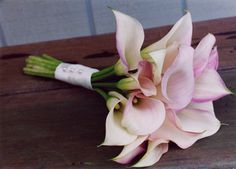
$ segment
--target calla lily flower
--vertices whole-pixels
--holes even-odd
[[[193,95],[193,100],[198,102],[213,101],[231,93],[227,88],[224,83],[217,71],[216,71],[218,67],[218,55],[216,47],[214,49],[213,47],[215,43],[215,39],[214,35],[210,34],[208,34],[202,39],[196,48],[194,54],[194,63],[193,61],[194,66],[195,82],[195,87]]]
[[[156,87],[153,80],[153,74],[152,67],[151,63],[150,63],[146,61],[140,61],[138,66],[138,70],[136,73],[130,74],[130,76],[129,78],[125,78],[119,81],[117,87],[122,90],[131,90],[140,89],[146,97],[147,96],[151,96],[156,95],[157,91]]]
[[[175,143],[180,147],[184,149],[188,148],[198,140],[212,135],[216,133],[219,129],[221,125],[219,121],[215,116],[212,102],[202,103],[196,103],[192,102],[184,109],[178,112],[173,112],[172,110],[168,110],[167,113],[165,121],[161,127],[151,135],[150,139],[154,140],[160,138],[164,139],[169,140]]]
[[[100,71],[83,66],[66,64],[58,60],[46,55],[41,57],[31,56],[26,60],[27,64],[23,71],[27,74],[62,79],[66,82],[75,84],[94,90],[100,94],[106,101],[109,112],[107,116],[105,126],[106,130],[104,142],[100,145],[111,146],[123,146],[123,149],[119,155],[111,160],[124,164],[132,163],[134,158],[138,156],[140,159],[131,167],[144,167],[152,165],[158,161],[164,153],[168,152],[168,143],[173,142],[181,148],[185,149],[191,146],[198,140],[215,134],[219,129],[221,125],[220,121],[215,116],[213,105],[213,101],[231,93],[227,88],[217,71],[219,64],[219,56],[215,46],[216,39],[213,34],[208,34],[203,38],[195,49],[191,47],[192,31],[192,20],[189,12],[184,15],[171,29],[162,39],[141,50],[144,39],[144,31],[142,26],[136,19],[129,16],[116,10],[112,10],[115,16],[117,25],[116,40],[116,45],[118,52],[120,58],[116,64]],[[107,78],[114,75],[121,76],[119,82],[114,82]],[[77,69],[75,71],[66,71],[72,66]],[[81,70],[83,74],[78,74],[77,70]],[[110,89],[119,91],[123,94],[114,91],[110,91]],[[51,72],[52,68],[56,72]]]
[[[143,157],[135,164],[131,167],[145,167],[150,166],[154,164],[159,161],[163,154],[167,152],[168,150],[168,143],[169,141],[161,139],[156,139],[155,141],[151,141],[151,140],[148,141],[148,145],[147,150]]]
[[[181,18],[173,27],[168,34],[159,41],[147,47],[140,52],[144,39],[144,33],[143,28],[139,21],[134,18],[127,15],[116,10],[112,10],[115,16],[117,25],[116,38],[117,49],[121,62],[118,62],[117,74],[121,74],[124,72],[128,73],[129,70],[133,70],[138,69],[139,62],[143,60],[147,60],[153,64],[154,78],[154,83],[157,84],[160,82],[162,70],[162,67],[166,68],[170,65],[175,58],[174,57],[173,53],[177,53],[179,44],[186,45],[191,45],[192,31],[192,22],[190,13],[188,13]],[[125,71],[122,69],[126,69]],[[120,65],[123,64],[123,66]]]
[[[118,156],[112,160],[124,164],[132,162],[133,158],[142,153],[144,153],[143,157],[132,167],[142,167],[149,166],[157,162],[164,153],[168,151],[168,144],[170,140],[183,149],[188,148],[198,140],[215,134],[219,129],[221,124],[214,114],[213,101],[223,96],[231,93],[227,88],[220,76],[216,71],[219,65],[217,49],[214,45],[216,40],[213,34],[208,34],[203,38],[195,49],[191,48],[192,28],[192,22],[190,13],[188,13],[179,20],[173,27],[166,36],[159,41],[147,47],[140,52],[144,38],[144,32],[140,23],[135,19],[118,11],[113,10],[116,18],[117,26],[117,31],[116,35],[117,41],[117,48],[120,59],[116,64],[117,74],[122,75],[127,75],[128,77],[121,80],[118,84],[119,89],[132,91],[129,96],[128,100],[123,99],[125,102],[122,118],[119,119],[119,126],[123,127],[122,131],[126,130],[129,135],[136,136],[126,142],[122,151]],[[148,143],[145,151],[144,143]],[[136,69],[136,73],[131,73]]]
[[[112,96],[112,97],[108,99],[107,104],[108,109],[110,110],[107,116],[106,121],[106,133],[104,142],[100,145],[121,145],[121,146],[129,144],[134,141],[137,137],[137,135],[132,134],[127,131],[123,126],[122,128],[121,122],[123,114],[123,108],[125,105],[127,101],[127,99],[118,93],[116,92],[110,92],[109,95]]]
[[[174,61],[166,71],[162,79],[161,86],[161,92],[163,96],[164,96],[169,108],[177,110],[179,110],[187,106],[190,102],[192,98],[194,86],[193,62],[193,53],[194,51],[192,47],[181,45],[179,49],[179,52]]]
[[[148,136],[139,136],[138,138],[131,143],[127,145],[125,145],[123,149],[119,155],[112,159],[113,160],[117,162],[122,164],[126,164],[130,163],[133,159],[134,158],[138,155],[144,152],[145,152],[145,148],[141,145],[147,140]]]
[[[123,118],[121,122],[122,126],[123,126],[131,133],[137,135],[146,135],[150,134],[156,130],[161,126],[164,121],[165,117],[165,107],[163,103],[159,100],[157,99],[144,96],[140,91],[131,93],[127,102],[126,106],[124,110]]]
[[[117,162],[122,164],[126,164],[131,163],[134,158],[138,155],[145,152],[145,153],[141,159],[135,164],[131,167],[146,167],[154,164],[159,161],[162,155],[168,151],[168,143],[169,141],[161,139],[157,139],[154,141],[150,140],[149,141],[147,136],[139,136],[135,141],[128,145],[124,146],[123,151],[122,149],[121,153],[116,157],[112,159]],[[144,145],[143,145],[146,140],[147,144],[147,150],[145,150]]]
[[[143,60],[142,59],[140,52],[144,39],[144,31],[142,26],[138,20],[116,10],[112,10],[115,16],[117,25],[116,32],[116,43],[118,52],[121,60],[124,65],[126,66],[127,70],[132,70],[137,69],[139,61]]]

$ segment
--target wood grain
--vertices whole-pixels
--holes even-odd
[[[27,76],[22,74],[22,69],[26,56],[30,54],[38,54],[47,53],[65,61],[76,62],[82,63],[89,66],[100,68],[114,63],[117,59],[116,55],[114,34],[108,34],[99,36],[80,38],[9,47],[0,48],[0,96],[0,168],[7,169],[86,169],[94,168],[99,169],[113,168],[116,169],[125,167],[108,160],[118,153],[122,149],[119,147],[96,147],[103,141],[104,133],[104,125],[107,112],[103,99],[95,93],[81,88],[69,85],[53,80]],[[168,153],[163,156],[161,160],[157,164],[149,168],[183,169],[190,168],[199,168],[226,169],[236,167],[236,98],[233,96],[228,96],[215,102],[215,109],[217,117],[223,122],[229,124],[228,126],[222,126],[221,130],[213,136],[199,141],[188,149],[182,150],[172,143]],[[193,45],[196,45],[199,41],[207,32],[211,32],[215,34],[217,38],[217,44],[220,55],[220,73],[227,85],[231,90],[236,91],[236,37],[236,18],[229,18],[205,22],[201,22],[194,24],[194,28]],[[146,45],[159,39],[168,31],[170,27],[154,28],[146,31]]]

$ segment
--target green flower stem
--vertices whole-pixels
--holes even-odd
[[[98,93],[107,101],[109,99],[109,95],[105,92],[102,90],[98,88],[94,88],[94,90]]]
[[[117,88],[117,83],[116,82],[114,83],[104,83],[100,82],[102,83],[92,83],[92,87],[95,88]]]
[[[92,77],[98,77],[102,75],[106,74],[114,70],[114,65],[110,66],[102,70],[101,70],[98,72],[93,73]]]
[[[26,59],[27,64],[34,65],[36,65],[40,67],[54,71],[55,71],[55,70],[57,66],[56,65],[48,64],[44,62],[38,61],[34,59],[28,59],[30,58]]]
[[[34,61],[36,63],[42,63],[53,66],[58,66],[59,63],[56,63],[52,61],[50,61],[46,59],[36,56],[29,56],[27,59],[27,60],[32,61]]]
[[[30,56],[26,59],[26,63],[27,63],[25,68],[23,69],[24,73],[29,75],[45,77],[54,78],[54,73],[57,66],[62,62],[48,55],[43,54],[45,55],[41,56]]]
[[[58,64],[62,63],[63,62],[59,60],[46,54],[43,54],[42,57],[43,58]]]
[[[95,82],[99,80],[103,80],[104,79],[112,76],[116,74],[114,69],[109,72],[102,74],[99,76],[95,76],[95,78],[92,74],[91,81],[91,82]]]
[[[52,78],[54,78],[54,71],[47,70],[43,70],[37,69],[35,71],[35,69],[24,67],[26,68],[23,68],[24,73],[29,75],[38,76]]]

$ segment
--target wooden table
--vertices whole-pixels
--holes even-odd
[[[117,59],[114,34],[62,40],[32,44],[0,48],[0,93],[1,97],[0,106],[0,169],[80,169],[94,168],[98,169],[117,168],[123,168],[125,167],[108,160],[117,154],[121,149],[120,147],[97,147],[103,140],[105,130],[104,125],[107,112],[103,99],[95,93],[82,88],[73,86],[54,80],[35,77],[27,76],[22,73],[25,58],[30,54],[39,54],[46,53],[68,62],[78,62],[92,67],[101,68],[115,63]],[[187,168],[208,168],[223,169],[236,167],[236,97],[232,96],[228,96],[215,102],[215,109],[217,117],[224,123],[230,124],[227,126],[223,126],[218,133],[211,137],[199,141],[190,148],[186,150],[182,150],[175,145],[171,143],[169,152],[163,156],[159,163],[149,168],[170,168],[174,169]],[[236,91],[236,17],[202,22],[194,24],[193,46],[195,46],[203,36],[210,32],[216,35],[218,48],[220,56],[220,69],[219,71],[227,85],[231,90]],[[168,26],[164,27],[146,30],[145,46],[161,38],[171,28]]]

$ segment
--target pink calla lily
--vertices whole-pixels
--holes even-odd
[[[176,113],[169,110],[166,117],[165,121],[161,127],[155,132],[151,135],[150,139],[155,139],[153,140],[160,138],[164,139],[169,140],[175,143],[180,147],[184,149],[188,148],[189,147],[194,144],[197,140],[210,136],[214,134],[218,131],[220,127],[220,123],[213,113],[203,110],[199,109],[184,109],[183,111],[179,112]],[[192,117],[188,117],[191,113]],[[204,118],[204,122],[198,120],[203,120]],[[194,122],[191,126],[191,124],[194,120]],[[180,113],[179,115],[177,114]],[[196,118],[195,120],[193,119]]]
[[[121,63],[125,66],[119,66],[118,69],[122,69],[126,68],[126,74],[130,70],[138,69],[138,65],[141,60],[147,60],[153,63],[154,70],[153,68],[154,74],[154,83],[158,84],[160,81],[162,70],[162,66],[166,67],[171,63],[169,62],[174,60],[173,55],[173,51],[177,51],[179,45],[191,45],[192,31],[192,21],[190,13],[186,13],[173,27],[166,36],[165,36],[159,41],[147,47],[140,52],[144,39],[144,32],[141,24],[134,18],[115,10],[113,10],[115,17],[117,26],[116,37],[117,50],[120,58],[122,62]],[[118,74],[125,72],[124,70],[116,70]],[[171,54],[167,54],[168,51]],[[167,47],[169,49],[166,51]]]
[[[198,102],[213,101],[218,99],[226,95],[231,94],[231,93],[227,88],[224,83],[217,71],[216,71],[213,69],[205,69],[201,75],[195,80],[195,87],[193,95],[193,100]]]
[[[131,77],[133,77],[139,85],[139,89],[142,91],[145,96],[151,96],[156,95],[156,89],[155,85],[153,81],[153,74],[152,67],[151,63],[150,63],[146,61],[141,61],[140,63],[139,61],[138,72],[133,75],[131,73]]]
[[[193,64],[193,50],[191,47],[182,45],[179,49],[179,53],[176,57],[174,61],[166,71],[163,77],[161,85],[162,93],[162,94],[165,98],[167,101],[168,106],[173,109],[178,110],[183,108],[189,104],[192,98],[192,97],[194,86]]]
[[[100,145],[121,145],[121,146],[129,144],[134,141],[137,137],[137,135],[134,135],[130,133],[124,128],[122,127],[121,122],[123,114],[121,113],[123,113],[121,107],[120,109],[116,111],[115,108],[116,106],[120,104],[121,106],[127,103],[127,99],[118,93],[116,92],[111,92],[109,93],[112,97],[107,101],[107,106],[109,109],[110,110],[107,116],[106,121],[106,133],[104,142]]]
[[[194,54],[194,72],[196,77],[200,76],[207,65],[208,63],[209,57],[211,53],[211,52],[216,40],[214,36],[212,34],[208,34],[202,39],[196,48]]]
[[[122,62],[127,68],[128,70],[132,70],[137,69],[139,61],[141,61],[142,60],[140,52],[140,50],[144,40],[144,33],[143,28],[139,21],[127,15],[116,10],[112,10],[115,16],[116,20],[117,27],[116,34],[116,42],[117,48],[120,58]]]
[[[191,16],[189,12],[187,12],[183,17],[179,19],[169,32],[160,40],[145,48],[142,52],[147,53],[152,52],[158,50],[168,48],[166,47],[172,44],[175,43],[191,46],[192,34],[192,21]]]
[[[217,70],[219,65],[219,58],[218,54],[217,47],[214,47],[211,52],[209,58],[207,66],[208,69],[212,69]]]
[[[128,100],[125,108],[123,117],[122,122],[122,126],[123,126],[131,133],[135,135],[146,135],[150,134],[156,130],[161,126],[164,121],[165,117],[165,109],[164,105],[161,101],[157,99],[144,96],[141,92],[133,92],[135,93],[131,93]]]
[[[168,150],[168,143],[169,141],[161,139],[156,139],[155,141],[151,141],[151,140],[148,141],[148,145],[147,150],[143,157],[135,164],[131,167],[145,167],[150,166],[154,164],[159,161],[163,154],[167,152]]]
[[[209,132],[206,130],[215,130],[217,131],[220,125],[220,124],[219,120],[216,119],[212,102],[208,102],[200,103],[191,102],[185,109],[183,109],[180,111],[173,114],[175,119],[174,120],[177,126],[182,130],[188,132],[196,133],[200,133]]]
[[[130,73],[129,76],[130,76],[129,78],[125,78],[120,80],[117,85],[119,89],[124,90],[133,90],[140,89],[145,96],[151,96],[156,95],[157,92],[156,87],[153,81],[153,74],[152,67],[151,63],[150,63],[146,61],[140,61],[138,67],[138,69],[136,73]]]
[[[138,138],[131,143],[125,146],[124,147],[120,154],[119,155],[112,159],[113,160],[117,162],[122,164],[126,164],[130,163],[133,159],[134,158],[141,153],[145,152],[145,150],[142,145],[144,142],[148,137],[149,136],[139,136]]]

